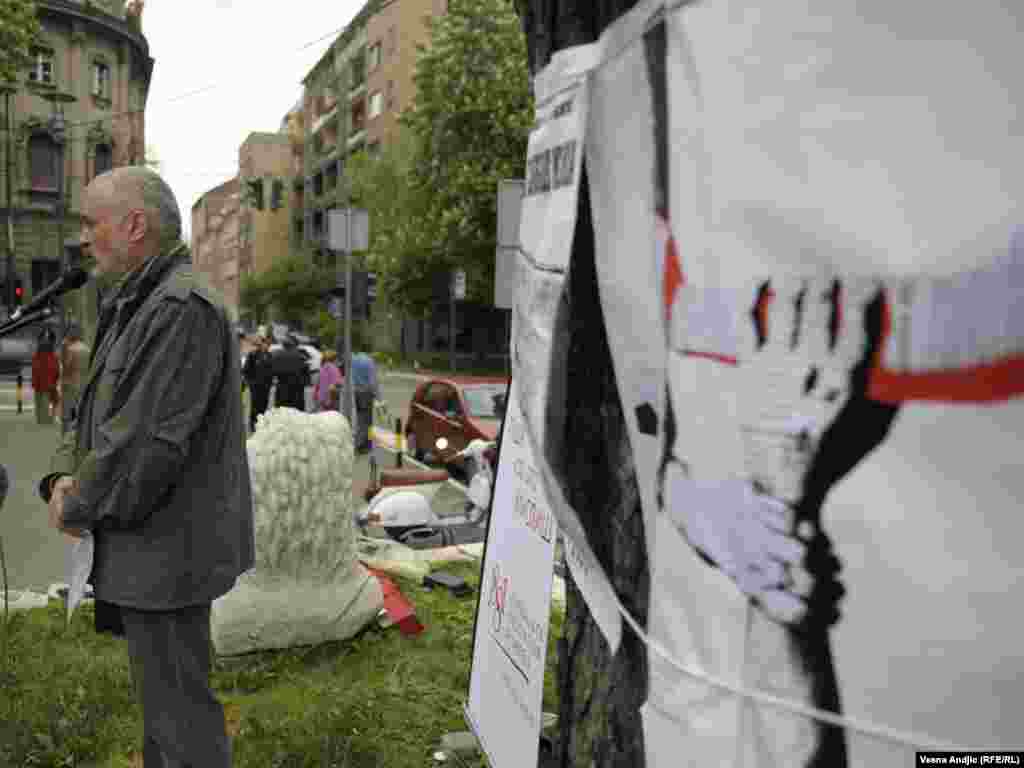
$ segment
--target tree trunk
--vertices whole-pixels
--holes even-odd
[[[648,563],[642,511],[629,441],[617,389],[598,291],[587,173],[584,167],[579,198],[578,221],[572,250],[567,287],[571,309],[566,412],[567,454],[568,499],[580,517],[591,546],[624,605],[641,626],[646,626],[649,584]],[[558,766],[580,768],[615,766],[643,768],[644,742],[639,710],[647,695],[647,651],[636,635],[625,625],[619,651],[613,656],[572,579],[568,576],[565,632],[559,643],[560,728],[556,754]],[[556,50],[595,41],[605,27],[636,4],[636,0],[516,0],[526,36],[531,73],[541,70]]]

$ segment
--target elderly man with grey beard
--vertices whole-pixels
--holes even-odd
[[[239,347],[223,298],[192,270],[188,250],[181,242],[181,216],[173,192],[157,174],[143,167],[125,167],[98,176],[85,190],[82,205],[82,248],[95,262],[94,276],[103,284],[95,343],[74,422],[39,489],[49,506],[51,525],[71,536],[93,535],[94,557],[90,579],[95,595],[96,629],[125,636],[135,690],[143,707],[145,768],[226,767],[232,762],[223,709],[210,688],[210,611],[212,601],[230,590],[239,575],[254,565],[254,529],[249,469],[243,435]]]

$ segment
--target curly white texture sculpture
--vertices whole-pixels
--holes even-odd
[[[350,637],[375,617],[383,602],[379,585],[356,559],[356,533],[351,510],[351,492],[354,456],[351,428],[344,416],[336,412],[309,414],[289,408],[276,408],[260,416],[255,433],[248,440],[247,447],[252,483],[255,523],[255,567],[241,576],[232,591],[214,602],[212,614],[212,637],[218,654],[230,655],[263,649],[315,644]]]

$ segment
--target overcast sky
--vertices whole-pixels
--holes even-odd
[[[282,117],[301,96],[301,79],[324,53],[338,33],[356,14],[365,0],[294,0],[267,2],[260,0],[146,0],[142,26],[155,62],[146,111],[146,140],[161,162],[161,172],[177,195],[186,230],[190,230],[190,209],[200,195],[237,173],[238,148],[251,131],[278,131]]]

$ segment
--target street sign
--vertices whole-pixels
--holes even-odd
[[[524,189],[524,179],[504,179],[499,181],[497,216],[498,242],[495,255],[496,262],[495,267],[494,306],[501,309],[511,309],[515,301],[516,283],[517,274],[516,269],[520,244],[519,229]]]
[[[365,209],[344,208],[328,210],[328,246],[331,250],[345,252],[369,250],[369,226],[368,213]]]
[[[457,300],[464,300],[466,295],[466,274],[464,270],[457,270],[453,272],[452,285],[453,297]]]

